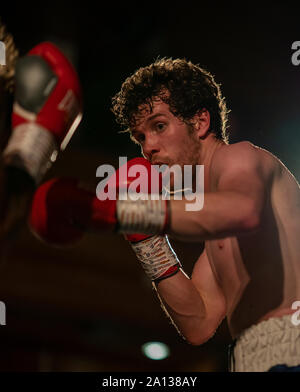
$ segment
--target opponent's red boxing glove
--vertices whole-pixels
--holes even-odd
[[[70,179],[52,179],[39,186],[34,195],[29,220],[29,225],[32,231],[41,239],[52,245],[64,245],[71,244],[80,239],[86,230],[100,231],[107,230],[111,231],[116,230],[123,232],[131,231],[156,233],[163,232],[167,219],[167,211],[166,200],[132,200],[128,194],[127,200],[119,200],[124,193],[124,189],[130,191],[132,187],[139,193],[144,180],[139,179],[139,170],[148,173],[144,166],[149,166],[149,162],[142,158],[138,158],[130,161],[109,178],[106,187],[113,186],[117,191],[118,200],[105,199],[105,187],[96,193],[86,189],[78,180]],[[150,174],[148,180],[149,190],[151,183]]]
[[[71,64],[58,48],[50,42],[43,42],[34,47],[27,55],[17,61],[15,76],[15,99],[12,117],[12,134],[3,155],[4,164],[19,168],[27,172],[38,183],[56,158],[58,151],[64,149],[81,120],[82,116],[82,101],[80,84],[76,72]]]
[[[67,245],[71,245],[81,239],[85,231],[92,230],[113,230],[116,225],[115,207],[116,201],[99,201],[93,192],[83,188],[78,180],[69,178],[54,178],[42,184],[36,191],[33,198],[29,219],[29,226],[32,232],[40,239],[51,245],[63,246]]]
[[[33,192],[47,170],[55,160],[58,150],[64,148],[78,125],[82,115],[82,102],[79,81],[75,70],[62,53],[52,43],[41,43],[34,48],[25,56],[17,61],[16,69],[14,71],[14,88],[15,92],[12,119],[12,132],[0,161],[0,250],[14,237],[25,220],[29,210]]]

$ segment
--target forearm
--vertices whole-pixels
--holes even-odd
[[[186,241],[203,241],[218,238],[222,238],[240,234],[256,228],[258,220],[258,211],[255,211],[255,207],[250,198],[242,194],[234,192],[213,192],[204,194],[204,207],[199,211],[186,211],[187,200],[170,200],[170,223],[167,232],[174,238]]]
[[[195,287],[191,279],[190,279],[181,271],[175,275],[161,281],[157,284],[153,283],[162,306],[165,312],[172,322],[178,331],[186,340],[192,344],[201,344],[208,340],[211,335],[206,315],[206,308],[202,297]]]
[[[130,242],[133,249],[147,276],[151,279],[163,309],[179,333],[192,344],[200,344],[209,338],[211,335],[209,328],[212,325],[208,319],[205,305],[203,300],[201,291],[194,285],[194,280],[190,279],[183,271],[180,263],[166,236],[152,236],[142,239],[136,235],[127,235],[126,237]]]

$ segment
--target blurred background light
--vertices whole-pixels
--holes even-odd
[[[142,347],[142,351],[145,356],[153,360],[162,360],[166,358],[170,355],[170,351],[169,347],[165,344],[160,342],[147,342],[149,343],[145,343]]]

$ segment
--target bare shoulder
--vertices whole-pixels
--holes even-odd
[[[264,176],[269,176],[275,169],[278,165],[278,160],[270,152],[247,141],[242,141],[234,144],[225,144],[215,152],[212,164],[212,169],[216,175],[228,170],[237,172],[238,171],[242,171],[249,172],[254,170]]]
[[[231,144],[226,144],[222,145],[222,147],[218,149],[214,155],[214,161],[220,164],[226,160],[227,163],[237,161],[241,163],[246,160],[256,161],[264,158],[263,153],[264,150],[248,141],[242,141],[237,143]]]

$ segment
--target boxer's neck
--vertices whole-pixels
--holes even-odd
[[[203,142],[202,147],[201,160],[200,164],[205,166],[204,167],[204,187],[205,191],[209,190],[210,189],[209,185],[210,181],[210,169],[215,152],[220,148],[225,145],[225,142],[221,140],[215,138],[215,136],[211,134]]]

